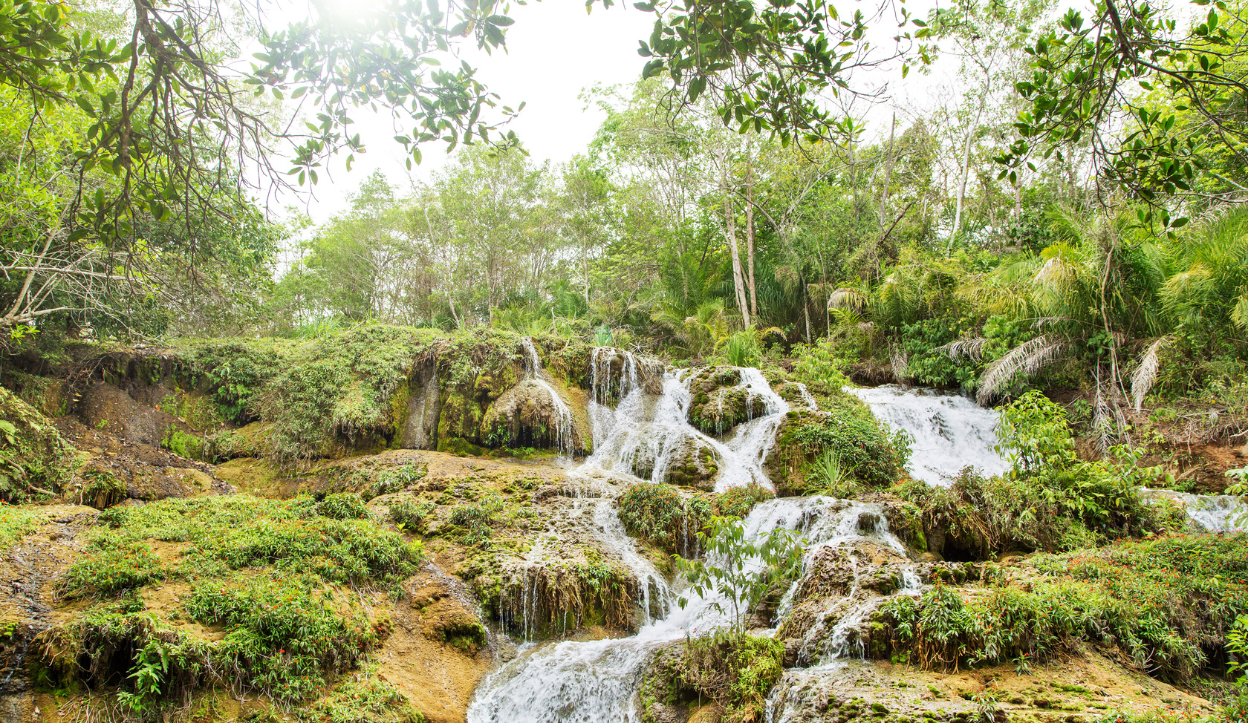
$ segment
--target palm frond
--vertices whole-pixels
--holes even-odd
[[[859,289],[848,287],[841,287],[832,292],[828,298],[828,308],[845,308],[860,312],[866,307],[868,299],[866,294]]]
[[[960,339],[938,347],[933,351],[943,352],[953,360],[968,359],[972,361],[981,361],[983,347],[989,340],[983,337],[979,338]]]
[[[1248,330],[1248,292],[1244,292],[1236,300],[1231,312],[1230,319],[1239,328]]]
[[[890,350],[890,363],[895,377],[899,382],[903,381],[906,377],[908,365],[908,357],[905,351],[899,346],[893,346]]]
[[[1142,408],[1142,402],[1156,381],[1158,372],[1160,368],[1159,353],[1162,348],[1171,341],[1171,337],[1167,336],[1156,340],[1150,345],[1142,356],[1138,366],[1131,378],[1131,387],[1134,409],[1138,414]]]
[[[1065,338],[1054,334],[1048,334],[1024,342],[990,364],[981,377],[976,399],[983,405],[997,398],[1011,381],[1020,376],[1030,377],[1045,367],[1065,357],[1071,347]]]

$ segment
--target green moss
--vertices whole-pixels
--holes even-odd
[[[75,450],[60,434],[47,418],[5,388],[0,387],[0,501],[21,502],[36,494],[56,494],[71,479],[75,460]]]
[[[167,430],[165,435],[161,442],[162,447],[180,456],[190,459],[201,460],[205,459],[204,451],[205,445],[203,438],[197,435],[185,432],[176,426],[171,425]]]

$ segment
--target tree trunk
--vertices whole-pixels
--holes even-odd
[[[969,169],[971,145],[975,131],[982,115],[984,104],[981,103],[977,112],[975,120],[968,129],[964,146],[963,160],[956,202],[956,207],[954,224],[950,238],[948,249],[948,253],[952,254],[952,249],[959,233],[962,221],[967,180],[969,175]]]
[[[746,295],[739,249],[736,236],[735,219],[727,182],[727,156],[725,152],[724,166],[721,172],[721,189],[723,196],[723,209],[725,220],[725,230],[732,260],[734,284],[737,302],[746,328],[750,327],[750,311]]]
[[[752,176],[752,162],[747,165],[746,174],[746,225],[748,276],[748,281],[750,308],[751,315],[757,318],[758,310],[756,292],[755,269],[755,247],[754,204]]]

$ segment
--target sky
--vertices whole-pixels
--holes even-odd
[[[614,85],[638,81],[645,59],[637,54],[638,40],[649,37],[655,16],[619,4],[607,10],[599,6],[587,15],[580,1],[548,0],[511,8],[510,16],[516,21],[507,32],[507,52],[488,55],[471,48],[461,56],[478,69],[478,77],[512,109],[525,102],[525,108],[510,125],[535,160],[566,161],[577,153],[583,152],[605,116],[578,99],[582,90],[595,84]],[[390,118],[361,112],[351,114],[369,148],[366,155],[357,155],[350,172],[345,172],[341,158],[331,164],[329,178],[322,177],[312,199],[286,199],[282,202],[297,206],[319,224],[349,207],[349,195],[373,170],[381,170],[395,187],[406,189],[410,184],[403,148],[395,140]],[[410,174],[415,180],[426,180],[447,161],[442,143],[422,147],[423,161]]]

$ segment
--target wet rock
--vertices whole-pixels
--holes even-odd
[[[563,399],[557,385],[537,379],[526,379],[502,394],[486,411],[482,424],[482,438],[491,446],[554,448],[558,450],[569,449],[584,452],[587,435],[578,427],[567,401]]]
[[[764,399],[752,395],[741,386],[741,371],[730,367],[708,367],[697,372],[689,384],[692,400],[688,411],[690,423],[709,434],[725,435],[740,424],[763,415],[765,411]]]
[[[436,448],[437,425],[440,408],[440,389],[435,367],[430,366],[420,375],[419,386],[409,395],[406,406],[406,421],[402,431],[401,447],[408,449],[421,449],[426,450]]]
[[[719,471],[719,460],[713,448],[702,440],[694,437],[685,437],[670,458],[663,481],[671,484],[694,487],[706,491],[713,491]],[[653,470],[634,470],[638,477],[649,478]]]

